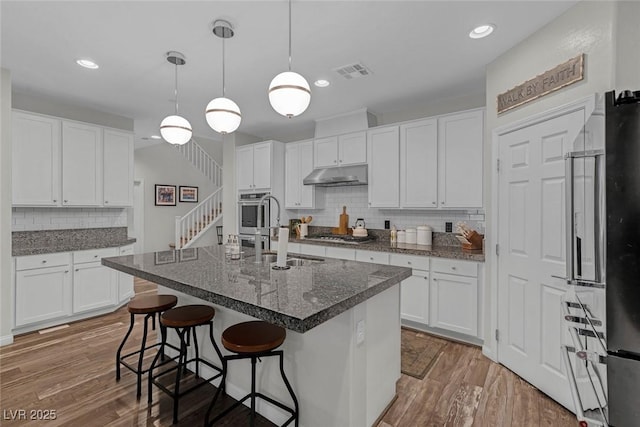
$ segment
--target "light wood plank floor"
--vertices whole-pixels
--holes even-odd
[[[45,333],[32,333],[17,337],[14,344],[0,348],[0,426],[167,426],[171,425],[172,402],[164,393],[154,390],[154,403],[149,409],[145,386],[140,402],[135,399],[135,375],[124,369],[121,381],[115,382],[115,352],[128,326],[129,317],[125,307],[115,313],[79,322]],[[398,396],[377,427],[402,426],[576,426],[573,415],[507,369],[486,359],[479,348],[448,341],[434,365],[422,381],[403,374],[398,384]],[[207,385],[181,400],[179,426],[200,426],[215,388]],[[56,421],[8,420],[11,416],[8,410],[33,410],[56,410]],[[236,426],[248,425],[247,410],[241,410],[218,425]],[[157,292],[154,284],[136,279],[136,294]],[[142,334],[139,321],[125,351],[135,351]],[[266,419],[260,417],[258,426],[273,426]],[[230,398],[223,405],[231,404]],[[149,338],[155,339],[155,331]]]

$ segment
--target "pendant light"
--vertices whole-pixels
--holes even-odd
[[[310,86],[304,77],[296,73],[291,71],[291,0],[289,0],[289,70],[279,74],[272,80],[269,89],[269,101],[274,110],[280,114],[289,118],[297,116],[303,113],[309,105],[311,97]]]
[[[166,60],[175,65],[175,114],[166,117],[160,124],[160,132],[163,139],[169,143],[176,145],[183,145],[190,141],[192,136],[192,127],[188,120],[178,115],[178,83],[177,70],[179,65],[184,65],[186,62],[184,55],[178,52],[171,51],[166,54]]]
[[[233,132],[239,127],[241,120],[241,113],[237,104],[233,101],[225,97],[225,39],[230,38],[234,36],[234,30],[229,22],[222,20],[216,20],[213,24],[213,34],[222,39],[222,97],[216,98],[209,102],[206,108],[205,113],[206,121],[213,130],[224,135]]]

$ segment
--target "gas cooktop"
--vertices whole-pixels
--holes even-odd
[[[355,237],[351,235],[345,235],[323,234],[309,235],[305,240],[306,240],[335,243],[352,244],[358,244],[367,243],[375,240],[374,236],[359,237]]]

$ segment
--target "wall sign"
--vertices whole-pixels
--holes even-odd
[[[584,53],[573,58],[497,96],[497,112],[500,114],[511,109],[524,104],[581,80],[584,78]]]

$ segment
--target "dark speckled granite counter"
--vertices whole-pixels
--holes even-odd
[[[33,255],[50,253],[75,251],[102,248],[125,246],[134,243],[136,239],[127,237],[127,227],[111,227],[107,228],[77,229],[29,231],[12,232],[12,256],[18,256]]]
[[[224,246],[200,248],[107,258],[101,259],[104,265],[159,284],[184,293],[292,330],[303,333],[397,284],[412,275],[409,268],[364,263],[327,258],[320,262],[312,262],[283,271],[275,271],[268,265],[253,264],[252,251],[245,247],[245,259],[241,261],[225,261]]]

